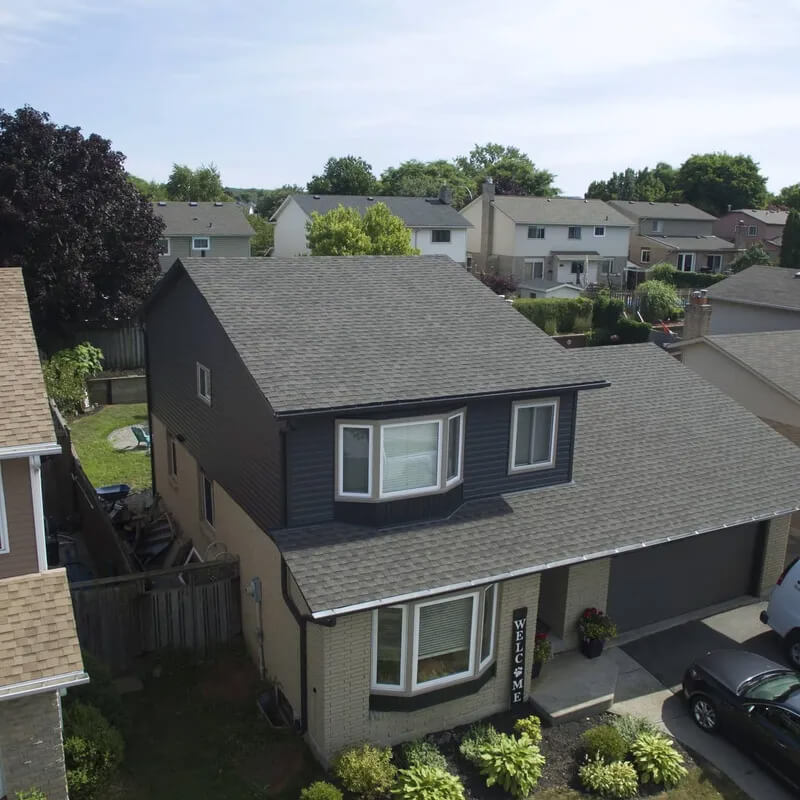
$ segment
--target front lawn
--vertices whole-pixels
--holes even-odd
[[[76,418],[70,422],[72,440],[83,468],[95,488],[111,484],[126,483],[133,489],[143,489],[152,485],[150,455],[143,448],[131,451],[115,451],[108,439],[108,435],[114,430],[135,424],[146,425],[148,421],[146,403],[109,405],[99,410]]]

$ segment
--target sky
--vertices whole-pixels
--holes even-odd
[[[772,192],[800,180],[800,0],[593,0],[459,0],[337,0],[208,2],[204,0],[0,0],[0,106],[10,111],[26,104],[48,112],[54,121],[104,135],[127,156],[127,170],[146,179],[165,180],[173,163],[216,163],[227,186],[268,187],[304,182],[322,169],[328,157],[352,154],[365,158],[377,173],[406,159],[451,159],[488,140],[518,147],[539,166],[557,174],[556,184],[565,194],[582,195],[589,183],[629,166],[640,168],[663,160],[677,166],[692,153],[716,151],[751,154],[759,164]]]

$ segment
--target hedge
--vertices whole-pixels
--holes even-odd
[[[699,289],[706,288],[725,279],[726,275],[718,273],[703,273],[678,271],[673,265],[667,262],[663,262],[655,265],[647,272],[647,280],[657,280],[669,283],[679,289]]]
[[[592,323],[592,313],[593,305],[591,299],[584,297],[574,298],[519,298],[513,301],[513,307],[549,335],[573,333],[581,333],[589,330]]]

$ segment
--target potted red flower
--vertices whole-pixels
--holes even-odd
[[[577,622],[578,631],[581,639],[580,646],[581,652],[588,658],[596,658],[602,653],[605,641],[616,636],[617,631],[615,623],[598,608],[586,608]]]
[[[535,633],[533,656],[533,660],[531,676],[534,679],[540,675],[543,664],[547,662],[552,656],[552,645],[548,638],[547,633],[541,632]]]

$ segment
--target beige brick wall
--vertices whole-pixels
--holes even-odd
[[[17,699],[0,702],[0,759],[8,798],[14,798],[17,792],[35,788],[45,793],[49,800],[66,800],[67,794],[61,725],[60,702],[57,692],[50,692]]]
[[[569,647],[578,647],[578,636],[575,626],[582,612],[588,607],[595,607],[605,610],[607,601],[610,566],[610,558],[604,558],[568,566],[567,590],[564,613],[564,630],[562,638]]]
[[[765,597],[775,584],[784,568],[789,535],[791,515],[772,518],[768,523],[763,560],[758,583],[758,594]]]

